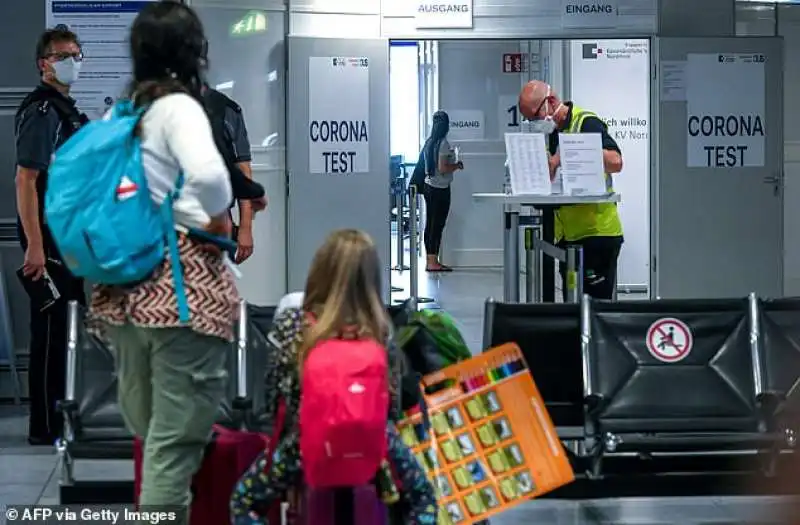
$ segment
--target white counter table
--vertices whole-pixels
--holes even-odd
[[[521,209],[526,207],[539,208],[557,207],[563,205],[584,204],[616,203],[621,201],[621,196],[616,193],[592,196],[542,195],[509,195],[502,193],[474,193],[472,199],[494,202],[502,206],[504,217],[503,271],[504,275],[504,302],[520,302],[520,282],[519,221]],[[537,248],[551,256],[561,259],[558,255],[562,250],[540,239],[537,242]]]

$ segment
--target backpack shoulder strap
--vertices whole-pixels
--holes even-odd
[[[182,264],[180,258],[180,249],[174,216],[173,205],[179,196],[184,183],[185,178],[182,171],[178,175],[173,192],[168,194],[162,203],[160,211],[163,224],[167,239],[167,246],[172,266],[173,277],[175,288],[175,292],[180,322],[186,325],[190,320],[190,314]]]

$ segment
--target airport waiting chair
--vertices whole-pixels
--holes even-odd
[[[275,386],[266,384],[265,376],[275,344],[269,337],[277,307],[246,305],[241,309],[237,333],[237,360],[240,364],[238,370],[239,377],[237,382],[238,388],[235,398],[234,405],[237,413],[244,414],[244,426],[250,429],[270,433],[272,429],[272,422],[269,418],[271,411],[265,406],[266,390]],[[410,300],[403,303],[387,306],[387,311],[396,327],[406,323],[412,310]]]
[[[759,401],[762,393],[754,370],[759,369],[751,338],[750,306],[748,299],[714,300],[671,300],[615,302],[593,301],[587,296],[582,300],[583,334],[583,367],[587,378],[584,392],[587,408],[585,431],[592,464],[590,474],[600,475],[603,455],[616,452],[636,452],[640,454],[763,450],[770,447],[775,437],[767,432]]]
[[[84,329],[84,313],[76,301],[69,305],[66,396],[59,406],[64,416],[64,433],[57,445],[61,466],[60,498],[62,504],[99,503],[116,503],[122,501],[132,501],[132,485],[129,481],[101,480],[84,481],[74,479],[74,466],[75,460],[133,460],[133,436],[124,423],[118,404],[118,386],[112,350]],[[220,406],[216,423],[231,428],[239,428],[245,424],[247,404],[241,399],[251,397],[240,395],[239,380],[240,376],[239,353],[231,351],[228,355],[226,366],[229,378],[226,396]],[[261,356],[264,352],[251,352],[251,356]],[[256,370],[256,366],[251,365],[248,370]]]
[[[581,327],[580,308],[579,304],[529,303],[503,303],[488,299],[485,304],[483,348],[488,349],[509,342],[519,345],[545,404],[562,438],[570,438],[568,427],[583,427],[583,383],[581,353]],[[577,434],[582,438],[582,431]]]
[[[386,308],[393,325],[396,328],[407,325],[410,319],[411,314],[416,310],[413,307],[413,302],[410,298],[400,303],[387,305]]]
[[[12,383],[14,404],[19,407],[22,403],[22,384],[18,367],[17,362],[16,348],[15,348],[8,296],[6,292],[7,287],[4,274],[0,271],[0,368],[7,367],[10,374]]]
[[[60,498],[61,504],[88,503],[103,503],[103,498],[116,499],[125,488],[113,480],[93,481],[79,481],[73,477],[73,468],[75,460],[129,460],[133,458],[133,436],[124,423],[118,404],[117,380],[113,353],[101,341],[86,331],[84,327],[84,310],[74,301],[69,304],[66,385],[66,397],[59,405],[64,418],[64,432],[57,445],[61,467]]]
[[[274,346],[268,340],[277,306],[258,306],[242,303],[237,331],[237,351],[238,375],[235,405],[237,412],[243,414],[243,425],[249,429],[271,432],[271,421],[267,416],[265,401],[267,387],[265,377]]]
[[[752,331],[758,335],[759,349],[764,379],[765,404],[770,413],[773,430],[785,436],[781,447],[793,449],[796,443],[800,418],[800,298],[789,298],[769,300],[759,300],[751,296],[751,308],[757,312],[756,323]]]

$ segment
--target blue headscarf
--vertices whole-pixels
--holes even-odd
[[[443,111],[434,112],[431,133],[423,147],[423,151],[426,167],[426,174],[430,176],[435,174],[438,161],[440,145],[442,141],[449,132],[449,117],[447,113]]]

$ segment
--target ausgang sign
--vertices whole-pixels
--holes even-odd
[[[615,28],[618,24],[618,0],[562,0],[561,13],[562,27],[569,28],[589,29],[594,28]]]
[[[415,20],[416,29],[442,29],[473,28],[473,0],[420,0],[416,3]]]

